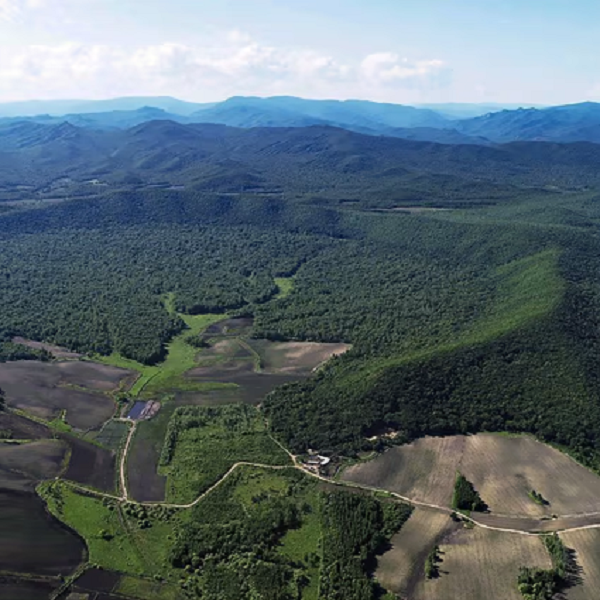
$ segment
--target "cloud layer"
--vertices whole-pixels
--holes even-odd
[[[45,5],[46,1],[44,0],[0,0],[0,21],[13,21],[18,19],[22,14],[31,9],[35,9],[40,8]]]
[[[236,94],[268,95],[282,93],[317,97],[332,96],[368,96],[372,98],[394,100],[402,91],[420,89],[425,90],[447,84],[449,68],[439,59],[414,60],[389,52],[374,53],[352,62],[347,62],[311,49],[282,48],[259,43],[241,32],[233,31],[224,36],[219,43],[208,46],[194,46],[172,43],[132,47],[69,43],[53,46],[31,46],[7,48],[0,64],[0,100],[37,98],[102,97],[135,94],[169,94],[200,100],[214,100]],[[26,4],[41,0],[0,1],[0,15],[14,15]]]

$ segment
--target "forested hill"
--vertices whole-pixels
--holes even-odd
[[[331,362],[311,380],[278,390],[264,402],[274,433],[296,452],[312,448],[350,453],[424,435],[489,430],[529,431],[547,440],[566,445],[591,467],[600,465],[600,381],[598,377],[600,308],[599,181],[600,147],[590,144],[515,143],[497,148],[441,145],[365,136],[329,127],[242,130],[221,126],[182,125],[162,120],[117,132],[92,132],[71,126],[14,126],[0,134],[0,283],[0,340],[19,336],[54,342],[82,352],[123,355],[149,364],[161,361],[170,338],[186,326],[179,313],[223,313],[255,316],[254,335],[267,338],[350,342],[354,350]],[[281,297],[276,283],[278,277],[293,277],[291,294]]]
[[[539,186],[580,187],[599,184],[600,145],[586,143],[556,144],[523,142],[494,147],[467,145],[447,145],[364,135],[330,127],[239,129],[216,125],[185,125],[168,121],[152,121],[125,131],[95,131],[66,124],[49,126],[32,123],[17,123],[0,128],[0,180],[3,192],[22,199],[37,195],[88,195],[115,189],[145,189],[149,186],[184,186],[189,189],[229,192],[249,191],[308,195],[332,195],[338,199],[367,201],[387,199],[387,205],[403,198],[401,188],[422,196],[442,190],[448,195],[457,190],[462,196],[488,195],[490,186]]]

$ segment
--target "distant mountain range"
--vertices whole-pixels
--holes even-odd
[[[61,101],[0,104],[0,126],[25,121],[48,125],[56,125],[66,122],[77,127],[99,130],[127,129],[153,120],[168,120],[182,124],[205,123],[226,125],[239,128],[332,126],[364,134],[450,144],[490,145],[515,141],[573,142],[582,141],[600,143],[600,104],[590,102],[570,105],[542,108],[507,108],[497,105],[442,104],[438,105],[411,106],[355,100],[311,100],[283,96],[266,98],[250,97],[233,97],[223,102],[208,104],[195,104],[167,97],[151,98],[127,98],[99,101]]]
[[[23,185],[29,186],[25,194],[29,198],[33,188],[50,197],[55,186],[65,187],[61,196],[89,194],[90,190],[80,188],[82,184],[117,189],[123,186],[184,186],[188,189],[238,193],[244,189],[278,194],[282,190],[312,198],[325,193],[340,200],[376,196],[393,203],[401,187],[413,198],[432,197],[433,189],[445,196],[463,196],[468,192],[482,198],[510,192],[506,186],[536,186],[551,183],[562,186],[596,185],[600,180],[600,145],[586,143],[570,144],[513,143],[495,147],[435,144],[394,138],[363,135],[343,129],[320,125],[300,128],[235,128],[214,124],[181,124],[167,120],[147,122],[125,130],[95,130],[64,123],[56,125],[22,122],[0,125],[0,180],[5,190],[18,195]]]

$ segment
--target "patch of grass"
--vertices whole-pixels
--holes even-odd
[[[170,502],[190,502],[216,482],[237,462],[251,462],[270,465],[286,465],[291,463],[291,458],[269,437],[263,416],[254,408],[246,405],[237,404],[218,407],[183,407],[176,410],[170,421],[161,458],[160,473],[168,476],[166,496]]]
[[[125,423],[120,421],[110,420],[103,427],[100,432],[96,433],[93,438],[95,442],[111,450],[119,451],[129,430],[129,426]]]
[[[124,357],[118,353],[114,353],[108,356],[98,356],[93,359],[104,364],[139,372],[139,376],[128,392],[131,396],[138,396],[141,391],[153,377],[157,375],[160,371],[160,366],[149,366]]]
[[[177,586],[170,583],[159,582],[154,580],[144,579],[128,576],[123,576],[120,581],[116,591],[118,593],[129,597],[147,600],[178,600],[181,596],[181,591]]]
[[[279,291],[275,299],[279,299],[287,297],[292,291],[294,287],[294,279],[291,277],[284,278],[284,277],[274,279]]]
[[[105,569],[112,570],[131,575],[164,580],[173,579],[173,574],[169,559],[169,554],[176,527],[186,517],[185,513],[159,507],[143,508],[135,504],[124,505],[114,500],[98,498],[78,491],[63,482],[54,481],[40,484],[37,491],[45,501],[51,513],[76,531],[85,539],[89,552],[89,563]],[[158,599],[173,597],[168,595],[154,595]],[[139,517],[136,511],[143,510],[143,518]],[[156,580],[156,589],[163,589]],[[141,596],[146,600],[147,595]]]
[[[123,527],[118,508],[113,504],[108,504],[95,497],[80,494],[61,481],[43,483],[38,488],[38,492],[45,501],[50,512],[77,532],[85,539],[89,552],[89,562],[110,570],[141,575],[145,572],[144,562],[131,537]]]
[[[142,396],[152,396],[158,393],[177,390],[184,391],[209,391],[220,388],[228,384],[188,382],[182,375],[196,365],[196,357],[199,351],[186,342],[186,338],[190,336],[197,336],[210,325],[226,318],[226,315],[209,314],[205,315],[189,315],[179,314],[188,327],[178,335],[173,338],[167,346],[167,354],[165,360],[158,365],[148,366],[126,358],[117,353],[104,357],[97,357],[98,362],[136,371],[140,374],[129,391],[129,395],[135,397]],[[169,296],[164,301],[167,310],[172,309],[173,299]],[[227,387],[236,387],[231,383]]]
[[[318,600],[319,592],[319,571],[322,559],[320,542],[322,533],[321,528],[320,502],[316,489],[309,487],[301,500],[302,524],[300,528],[288,531],[281,541],[280,554],[295,563],[302,563],[305,567],[305,574],[309,581],[308,585],[302,590],[302,600]]]

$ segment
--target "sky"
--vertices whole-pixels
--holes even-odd
[[[450,102],[560,104],[600,99],[600,0],[0,0],[0,102],[35,99],[95,99],[126,96],[169,95],[196,102],[215,102],[234,95],[293,95],[312,98],[356,98],[407,104]]]

